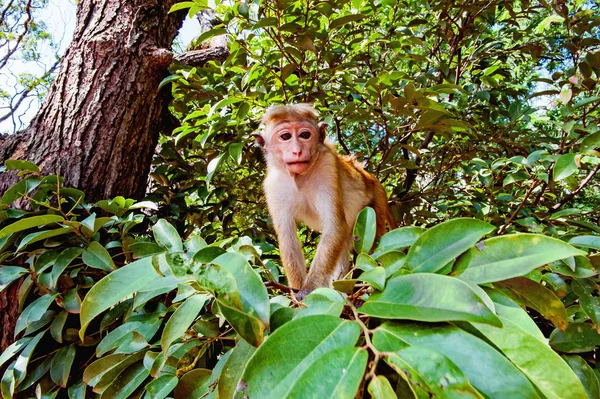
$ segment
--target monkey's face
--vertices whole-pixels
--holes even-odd
[[[277,163],[291,174],[296,174],[301,175],[307,173],[317,159],[320,140],[319,128],[315,124],[308,121],[302,121],[286,122],[288,121],[274,125],[270,131],[270,140],[266,140],[265,147],[266,151]]]

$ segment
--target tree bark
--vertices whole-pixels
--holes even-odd
[[[26,159],[38,164],[44,173],[60,173],[66,184],[84,190],[88,202],[120,195],[138,199],[144,195],[146,179],[159,133],[164,127],[170,94],[168,89],[158,90],[159,83],[168,73],[167,69],[173,58],[170,48],[185,16],[185,11],[168,14],[168,10],[178,0],[81,0],[77,9],[77,24],[72,42],[65,56],[59,73],[35,119],[25,131],[13,136],[4,136],[0,142],[0,162],[9,158]],[[14,175],[5,173],[0,176],[0,193],[15,183]]]
[[[26,130],[15,135],[0,137],[0,165],[7,159],[26,159],[39,165],[44,174],[58,173],[66,179],[64,184],[84,190],[88,202],[120,195],[135,198],[143,197],[152,156],[161,130],[167,129],[170,90],[158,91],[158,85],[168,73],[167,69],[173,58],[170,48],[185,16],[185,11],[168,14],[168,10],[178,0],[80,0],[77,10],[77,24],[72,42],[64,57],[60,71],[37,115]],[[0,307],[2,327],[0,334],[0,352],[13,341],[14,324],[17,318],[17,283],[0,295]],[[0,194],[16,182],[16,173],[4,173],[0,174]]]

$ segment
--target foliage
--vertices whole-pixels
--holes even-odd
[[[473,2],[406,0],[283,1],[215,3],[222,24],[198,37],[197,43],[226,33],[232,55],[221,65],[211,62],[199,69],[176,65],[160,87],[173,93],[172,111],[182,124],[169,136],[162,137],[154,166],[152,191],[144,203],[118,197],[88,205],[82,192],[62,186],[59,176],[40,176],[36,166],[22,161],[7,161],[7,169],[22,169],[23,180],[2,195],[0,240],[0,290],[20,281],[17,341],[0,356],[2,396],[36,393],[37,397],[83,397],[91,392],[101,397],[341,397],[548,397],[598,398],[599,372],[594,353],[600,342],[597,268],[600,261],[598,211],[600,46],[598,5],[585,1],[544,3],[503,1]],[[294,300],[277,265],[278,255],[260,188],[262,164],[258,150],[252,149],[249,133],[259,128],[260,114],[272,103],[314,101],[342,152],[354,153],[387,186],[396,219],[405,224],[373,243],[372,211],[366,210],[357,218],[354,267],[345,279],[309,294],[301,305]],[[193,15],[208,6],[205,0],[193,0],[175,5]],[[315,246],[315,235],[302,227],[300,234],[308,252]],[[31,204],[27,212],[10,206],[15,200]]]
[[[597,369],[584,360],[600,339],[597,329],[597,274],[589,263],[598,249],[596,236],[576,236],[568,242],[539,234],[515,234],[484,238],[496,229],[490,224],[471,218],[455,218],[428,229],[404,227],[388,232],[375,247],[371,208],[366,208],[357,218],[355,229],[358,244],[355,266],[346,279],[334,282],[334,288],[319,288],[298,303],[264,261],[264,247],[243,236],[209,244],[196,232],[182,237],[172,224],[141,212],[155,208],[154,203],[117,198],[88,205],[81,191],[63,187],[58,176],[41,177],[36,166],[25,161],[8,161],[7,169],[22,169],[23,180],[2,196],[2,212],[0,286],[3,290],[20,279],[19,299],[20,314],[15,331],[16,341],[0,355],[2,397],[9,398],[34,390],[37,397],[83,398],[93,392],[100,397],[190,398],[199,397],[230,398],[242,396],[268,398],[301,397],[386,397],[443,397],[460,393],[469,397],[560,397],[564,391],[577,399],[598,391]],[[32,209],[23,212],[9,206],[15,201],[27,201]],[[539,327],[551,331],[549,344]],[[524,307],[544,319],[535,321]]]

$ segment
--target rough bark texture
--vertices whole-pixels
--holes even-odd
[[[37,163],[44,173],[55,173],[57,169],[68,185],[83,189],[89,202],[120,195],[132,198],[142,198],[152,156],[160,131],[166,127],[170,91],[159,92],[158,85],[167,74],[173,55],[169,50],[185,15],[184,11],[168,15],[168,10],[178,0],[80,0],[77,10],[77,24],[73,39],[61,65],[61,69],[38,114],[27,130],[16,135],[0,137],[0,165],[8,158],[25,159]],[[17,283],[0,295],[0,310],[1,314],[0,351],[12,342],[14,327],[17,317]],[[3,173],[0,177],[0,195],[16,181],[15,174]]]
[[[177,0],[82,0],[77,7],[77,25],[71,45],[64,58],[60,72],[35,119],[27,130],[18,135],[5,137],[0,144],[0,161],[10,158],[26,159],[38,164],[46,174],[58,172],[65,178],[66,184],[85,190],[87,201],[93,201],[120,195],[140,199],[144,193],[146,177],[159,132],[162,128],[169,97],[168,90],[158,91],[158,84],[168,74],[167,68],[174,57],[169,50],[185,15],[185,11],[168,15],[168,10]],[[14,181],[4,174],[0,179],[0,193]]]

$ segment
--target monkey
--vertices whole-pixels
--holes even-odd
[[[340,155],[333,144],[326,138],[326,123],[319,123],[319,112],[308,104],[292,104],[269,107],[261,119],[262,132],[253,133],[257,144],[262,150],[266,163],[267,172],[263,182],[263,187],[269,212],[278,238],[283,266],[291,288],[300,290],[296,296],[299,301],[316,288],[329,286],[334,279],[346,274],[349,266],[349,253],[353,242],[352,229],[358,213],[366,206],[371,206],[376,212],[376,236],[381,237],[386,231],[386,222],[392,230],[396,226],[387,201],[387,195],[379,180],[366,171],[354,157]],[[298,221],[315,231],[321,232],[321,238],[308,273],[297,231]]]

